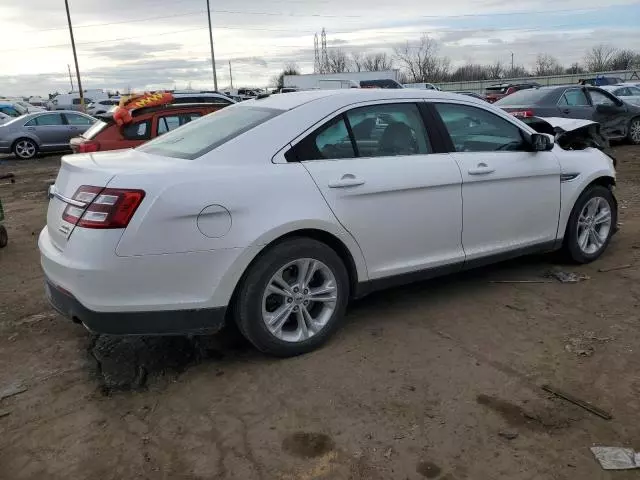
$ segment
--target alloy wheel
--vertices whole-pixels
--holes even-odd
[[[31,158],[35,155],[36,151],[36,147],[34,143],[28,140],[20,140],[15,146],[15,152],[18,157],[25,159]]]
[[[611,207],[608,201],[602,197],[592,197],[584,206],[578,218],[577,227],[577,238],[578,246],[583,253],[589,255],[593,255],[599,251],[604,245],[610,233],[612,225],[612,216]]]
[[[276,271],[267,284],[262,298],[262,319],[268,329],[276,338],[288,342],[302,342],[319,333],[327,324],[331,318],[336,308],[338,299],[338,290],[335,276],[331,269],[321,261],[310,258],[301,258],[288,263]]]
[[[640,142],[640,120],[635,120],[631,123],[630,128],[630,136],[633,143],[639,144]]]

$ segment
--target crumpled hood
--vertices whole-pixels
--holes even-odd
[[[602,135],[599,123],[590,120],[576,119],[557,117],[530,117],[522,120],[535,130],[540,133],[550,134],[554,136],[556,143],[565,150],[581,150],[587,148],[596,148],[601,150],[605,150],[609,148],[609,143],[606,137]]]

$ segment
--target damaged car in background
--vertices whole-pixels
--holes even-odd
[[[617,162],[614,156],[608,140],[602,133],[600,124],[596,122],[588,120],[572,119],[553,117],[542,118],[540,117],[528,117],[521,120],[538,132],[554,136],[556,144],[565,150],[583,150],[589,148],[595,148],[600,150],[612,159],[615,167]]]

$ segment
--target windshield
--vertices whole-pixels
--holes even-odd
[[[284,111],[275,109],[241,106],[231,106],[223,109],[191,122],[159,137],[137,148],[143,152],[165,156],[192,160],[199,157],[232,139],[265,122]]]
[[[533,88],[518,91],[501,99],[494,103],[494,105],[502,107],[502,106],[517,105],[529,105],[538,104],[541,99],[548,95],[551,91]]]
[[[101,120],[97,120],[91,127],[84,132],[81,136],[86,139],[92,139],[100,133],[108,124]]]

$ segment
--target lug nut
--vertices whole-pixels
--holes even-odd
[[[307,289],[306,288],[303,292],[303,294],[307,295],[309,293]]]
[[[294,290],[293,288],[294,293],[298,293],[299,292],[299,288],[298,287],[294,287]]]
[[[296,312],[300,309],[298,308],[300,307],[296,306],[292,309]]]
[[[293,298],[289,297],[287,299],[287,303],[291,303],[293,302]]]
[[[302,303],[306,306],[310,303],[308,302],[310,301],[306,300]]]

